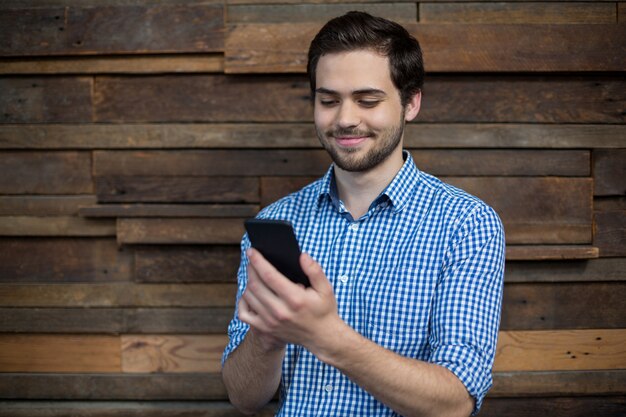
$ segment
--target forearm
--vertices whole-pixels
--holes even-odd
[[[243,413],[252,414],[256,412],[271,400],[280,385],[282,361],[285,353],[285,348],[267,347],[258,336],[251,329],[242,342],[226,361],[222,370],[222,377],[231,403]]]
[[[343,336],[319,350],[318,358],[341,371],[354,382],[381,402],[400,414],[406,416],[468,416],[473,408],[473,401],[465,387],[457,377],[445,368],[438,365],[404,357],[386,349],[365,338],[347,326],[347,330],[340,332]]]

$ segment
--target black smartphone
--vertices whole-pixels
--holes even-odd
[[[275,268],[293,282],[302,284],[306,287],[311,286],[308,278],[301,268],[299,259],[301,252],[291,223],[284,220],[262,219],[247,219],[244,224],[253,248],[257,249]]]

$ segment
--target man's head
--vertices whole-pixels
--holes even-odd
[[[414,95],[421,91],[424,78],[424,68],[421,48],[417,40],[398,24],[379,17],[375,17],[363,12],[350,12],[342,16],[330,20],[320,31],[313,40],[309,48],[307,70],[310,80],[311,94],[315,95],[317,66],[321,56],[327,54],[363,50],[372,50],[388,58],[392,82],[399,91],[402,105],[405,106]]]

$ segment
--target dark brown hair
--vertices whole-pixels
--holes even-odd
[[[309,77],[312,99],[315,95],[316,83],[316,70],[319,59],[325,54],[345,52],[362,49],[369,49],[374,50],[384,56],[388,57],[392,82],[399,91],[402,105],[406,106],[410,99],[422,89],[424,78],[424,68],[421,48],[416,38],[410,35],[406,29],[394,22],[362,12],[353,11],[333,19],[326,23],[311,42],[308,54],[307,73]]]

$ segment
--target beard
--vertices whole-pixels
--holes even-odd
[[[329,129],[325,133],[316,127],[316,130],[319,141],[331,157],[335,165],[343,170],[351,172],[366,172],[371,170],[386,160],[399,145],[403,136],[405,124],[403,114],[401,119],[398,124],[382,130],[377,135],[374,131],[368,130],[363,131],[355,128],[343,128]],[[334,137],[349,136],[367,137],[374,141],[374,145],[369,149],[365,155],[359,157],[360,148],[340,148],[333,145]]]

